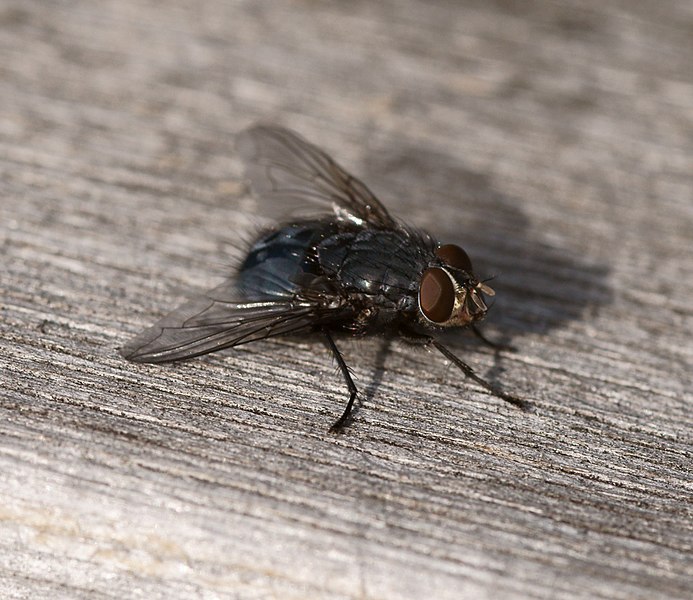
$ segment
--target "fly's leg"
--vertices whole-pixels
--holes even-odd
[[[480,329],[476,325],[472,324],[470,328],[474,335],[483,342],[483,343],[497,351],[513,351],[516,349],[512,346],[499,343],[493,341],[486,337]]]
[[[445,346],[433,338],[428,338],[429,342],[464,373],[468,377],[496,396],[513,405],[523,409],[527,407],[526,402],[517,397],[502,391],[498,390],[488,382],[477,375],[472,368],[454,354]]]
[[[347,405],[342,415],[330,428],[330,432],[338,432],[344,427],[349,419],[353,406],[355,400],[357,396],[357,389],[342,355],[338,349],[331,335],[328,330],[324,329],[322,331],[326,339],[328,346],[332,352],[343,375],[349,391],[350,395]]]

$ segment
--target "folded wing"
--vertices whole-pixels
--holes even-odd
[[[245,162],[247,174],[257,195],[284,204],[282,212],[294,213],[296,205],[316,205],[323,209],[334,210],[338,217],[366,223],[379,228],[395,226],[395,222],[383,205],[362,182],[348,173],[323,151],[289,130],[280,127],[257,125],[241,132],[237,138],[237,151]]]
[[[125,358],[135,362],[158,363],[190,358],[257,340],[309,330],[338,317],[340,308],[326,308],[322,302],[297,300],[239,301],[226,297],[229,287],[225,284],[181,306],[127,343],[120,351]]]

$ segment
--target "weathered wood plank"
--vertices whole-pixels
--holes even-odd
[[[2,253],[0,319],[0,596],[15,598],[254,598],[685,598],[693,586],[691,387],[693,298],[693,11],[685,0],[567,3],[350,2],[60,2],[6,0],[0,7],[0,230]],[[218,284],[242,252],[242,243],[264,220],[242,182],[232,134],[257,119],[287,124],[318,143],[371,184],[396,215],[465,246],[499,293],[486,332],[515,345],[518,352],[496,356],[467,336],[451,337],[451,345],[486,376],[532,401],[533,411],[522,415],[461,378],[434,354],[377,339],[340,341],[365,396],[352,428],[337,437],[326,431],[346,401],[343,383],[318,340],[277,340],[173,366],[137,366],[122,361],[116,347],[191,293]]]

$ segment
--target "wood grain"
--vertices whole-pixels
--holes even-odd
[[[0,492],[0,598],[687,598],[693,588],[691,367],[693,362],[693,12],[687,0],[608,2],[370,2],[121,0],[108,2],[7,0],[0,4]],[[290,126],[322,146],[372,187],[396,216],[466,247],[481,272],[494,276],[498,297],[484,331],[515,346],[517,352],[494,354],[463,333],[448,340],[480,373],[533,403],[525,415],[464,380],[436,354],[377,339],[339,341],[364,394],[353,426],[340,436],[327,433],[346,400],[344,385],[319,339],[282,339],[170,366],[132,365],[117,355],[119,345],[191,294],[219,283],[242,255],[244,244],[270,218],[247,193],[233,149],[233,134],[257,120]]]

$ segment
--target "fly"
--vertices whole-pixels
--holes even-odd
[[[286,204],[297,201],[312,204],[319,216],[311,218],[299,218],[259,235],[236,274],[214,289],[186,303],[128,342],[120,351],[130,362],[157,363],[179,360],[277,336],[319,332],[332,352],[347,385],[349,398],[342,416],[331,426],[335,432],[348,422],[358,391],[346,363],[335,342],[334,333],[345,332],[355,335],[382,333],[403,337],[408,341],[433,346],[470,378],[494,395],[521,408],[525,402],[514,396],[496,389],[437,339],[435,334],[449,327],[468,327],[485,342],[491,344],[474,326],[487,314],[486,298],[495,292],[475,275],[469,255],[459,245],[441,244],[428,233],[398,223],[362,182],[346,172],[323,151],[287,129],[269,126],[255,126],[239,134],[237,146],[255,193],[260,197]]]

